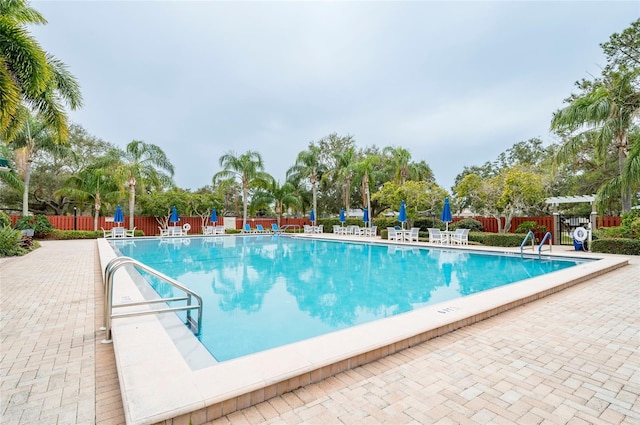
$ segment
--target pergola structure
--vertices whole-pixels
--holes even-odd
[[[592,209],[589,220],[591,229],[595,229],[597,224],[597,213],[595,209],[595,195],[576,195],[572,196],[567,196],[551,197],[546,199],[546,203],[553,205],[553,209],[554,225],[555,229],[560,229],[560,214],[558,211],[559,204],[579,203],[588,202],[592,205]],[[554,244],[559,244],[561,235],[560,232],[554,232]],[[589,232],[589,242],[591,242],[591,232]]]

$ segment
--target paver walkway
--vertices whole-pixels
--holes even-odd
[[[384,424],[475,424],[498,423],[545,424],[640,424],[640,258],[633,258],[632,265],[500,315],[369,364],[221,418],[213,424],[299,424]],[[0,409],[2,424],[118,424],[124,422],[112,347],[100,343],[102,289],[95,241],[44,241],[41,248],[24,257],[0,259]]]

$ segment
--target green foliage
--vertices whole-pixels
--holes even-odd
[[[546,233],[547,229],[545,225],[540,225],[533,221],[525,221],[520,224],[514,233],[521,234],[526,234],[530,231],[533,231],[535,233]]]
[[[523,238],[521,235],[514,234],[498,233],[485,233],[485,237],[481,239],[483,239],[482,244],[489,246],[510,247],[518,247],[521,245]],[[470,234],[470,241],[472,238]]]
[[[640,255],[640,239],[616,238],[604,238],[592,241],[591,247],[591,251],[595,252],[628,255]]]
[[[18,230],[34,229],[34,237],[39,238],[45,237],[55,229],[44,215],[37,215],[35,216],[28,216],[22,217],[15,223],[14,228]]]
[[[445,230],[446,226],[444,222],[437,218],[420,218],[422,219],[415,220],[412,227],[418,227],[422,231],[428,232],[428,228],[437,228],[441,230]]]
[[[10,217],[5,213],[1,211],[0,212],[0,227],[3,227],[10,226],[11,222]]]
[[[482,231],[483,227],[482,223],[479,221],[471,218],[467,218],[454,223],[453,227],[456,229],[460,228],[465,229],[470,229],[470,231],[475,231],[479,232]]]
[[[15,230],[8,226],[2,226],[0,229],[0,257],[22,255],[28,251],[19,246],[20,241],[22,236],[20,231]]]

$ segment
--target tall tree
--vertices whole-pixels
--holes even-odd
[[[72,176],[65,182],[65,186],[56,192],[58,194],[71,197],[74,201],[87,202],[93,202],[94,224],[94,231],[98,231],[98,221],[102,204],[105,199],[112,199],[116,197],[118,193],[118,188],[106,169],[98,167],[86,167],[78,173]]]
[[[45,18],[24,0],[0,0],[0,136],[7,142],[12,140],[23,126],[28,114],[27,109],[35,111],[53,130],[58,142],[66,140],[68,133],[67,117],[64,108],[65,104],[72,109],[80,108],[82,101],[78,83],[61,61],[44,51],[26,29],[27,24],[46,24]]]
[[[335,177],[336,181],[340,183],[342,190],[345,210],[347,214],[350,209],[350,204],[351,184],[355,173],[354,167],[357,160],[356,152],[354,147],[349,147],[345,152],[334,152],[335,164],[336,164],[334,169],[328,171],[327,175]]]
[[[410,171],[411,154],[408,150],[401,147],[396,147],[388,146],[383,149],[383,153],[390,156],[391,171],[390,171],[393,176],[394,180],[398,185],[402,185],[409,177]]]
[[[33,163],[37,154],[41,151],[46,151],[58,155],[73,155],[68,145],[57,143],[57,138],[54,131],[42,120],[29,114],[22,128],[17,131],[14,138],[11,143],[14,150],[14,158],[18,168],[19,173],[23,180],[24,186],[22,204],[22,215],[26,217],[29,213],[29,199],[30,183]]]
[[[247,213],[249,198],[249,190],[251,186],[258,187],[266,187],[272,179],[270,175],[264,171],[264,165],[261,155],[257,152],[253,151],[249,151],[244,154],[237,155],[232,150],[219,157],[219,163],[224,169],[213,176],[213,184],[215,185],[218,180],[231,178],[239,180],[242,186],[243,200],[243,229],[247,221]]]
[[[134,140],[123,150],[117,148],[109,151],[101,160],[101,167],[115,167],[113,175],[122,192],[128,186],[129,196],[129,203],[130,229],[134,228],[135,203],[136,189],[143,190],[149,188],[161,189],[173,186],[172,178],[174,174],[174,168],[163,150],[156,145]]]
[[[583,94],[572,96],[569,100],[570,104],[554,114],[551,125],[551,129],[561,133],[568,131],[570,135],[558,152],[558,160],[563,161],[576,154],[584,138],[591,138],[594,142],[598,155],[603,158],[611,146],[618,151],[618,176],[622,177],[629,148],[628,132],[632,125],[634,117],[640,112],[640,93],[638,89],[639,85],[640,67],[632,70],[611,71],[601,79],[594,82],[584,81],[578,84]],[[631,193],[627,186],[621,186],[621,196],[622,212],[630,212],[631,204]]]
[[[298,154],[295,164],[287,171],[287,180],[302,180],[303,176],[308,178],[312,188],[313,204],[313,208],[316,214],[318,214],[317,205],[317,190],[318,182],[322,172],[324,171],[324,167],[321,161],[321,152],[319,147],[312,144],[310,144],[309,149]]]
[[[291,206],[299,207],[301,203],[297,193],[296,189],[291,182],[285,182],[282,186],[277,180],[273,179],[266,189],[262,190],[256,194],[255,202],[258,204],[269,204],[273,203],[278,226],[280,226],[283,213]]]

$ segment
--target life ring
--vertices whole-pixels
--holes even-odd
[[[185,223],[183,226],[183,228],[185,231],[189,231],[191,229],[191,225],[189,223]]]
[[[579,242],[582,242],[586,240],[588,235],[588,231],[583,227],[577,227],[574,231],[573,235],[575,240]]]

